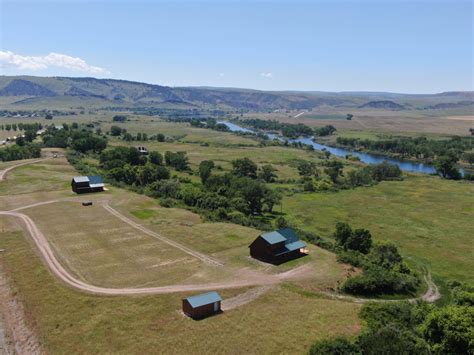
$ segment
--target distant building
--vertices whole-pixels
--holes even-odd
[[[99,176],[77,176],[72,179],[71,186],[73,191],[79,194],[82,193],[96,192],[100,192],[104,190],[104,184],[102,178]]]
[[[147,155],[148,153],[148,151],[146,147],[142,146],[135,146],[135,147],[139,153],[143,155]]]
[[[249,246],[250,250],[250,254],[253,258],[274,264],[280,264],[289,260],[297,258],[307,254],[306,245],[303,241],[302,242],[292,228],[285,228],[272,232],[264,233],[255,239],[253,243]]]
[[[206,293],[189,297],[182,300],[182,304],[183,312],[188,316],[194,319],[201,319],[221,312],[221,304],[222,298],[217,292],[214,291]]]

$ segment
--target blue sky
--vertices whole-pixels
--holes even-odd
[[[410,1],[406,0],[281,1],[199,1],[195,0],[155,1],[86,1],[0,0],[0,73],[7,75],[25,74],[46,76],[55,75],[108,77],[176,86],[214,86],[239,87],[272,90],[371,91],[426,93],[456,90],[473,90],[473,10],[471,1],[453,0]]]

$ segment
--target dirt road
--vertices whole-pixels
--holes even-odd
[[[433,303],[440,299],[441,295],[436,285],[432,279],[431,273],[428,272],[424,277],[424,279],[428,287],[424,294],[419,297],[413,298],[404,299],[396,300],[376,299],[355,297],[356,296],[343,295],[338,293],[326,291],[320,291],[320,293],[330,298],[345,301],[356,303],[379,302],[396,302],[404,300],[413,303],[420,301],[424,301],[429,303]]]
[[[18,218],[23,222],[28,232],[37,246],[46,263],[53,273],[57,277],[67,284],[80,290],[96,294],[117,295],[161,294],[194,291],[200,291],[257,286],[274,285],[287,280],[305,278],[312,272],[307,265],[279,274],[271,275],[260,273],[242,273],[242,278],[224,282],[215,283],[174,285],[144,288],[106,288],[89,284],[74,277],[57,260],[47,240],[30,217],[17,211],[21,208],[11,211],[0,211],[0,215],[4,215]],[[147,229],[124,216],[105,203],[103,207],[122,220],[135,228],[178,248],[208,263],[215,265],[223,266],[224,265],[206,256]],[[411,302],[422,300],[429,302],[436,302],[441,296],[437,287],[432,280],[430,273],[424,276],[429,289],[420,297],[407,300]],[[392,302],[388,300],[359,298],[327,291],[318,291],[323,295],[335,299],[358,303],[374,302]],[[229,309],[237,307],[230,302]],[[23,208],[37,206],[36,205],[24,206]],[[244,300],[249,297],[241,296]],[[239,304],[238,298],[234,303]],[[51,203],[56,201],[49,201],[44,203]]]
[[[23,162],[12,166],[0,171],[0,181],[4,180],[5,177],[8,172],[20,166],[31,164],[46,160],[50,159],[52,158],[43,158],[41,159],[31,160],[27,162]]]
[[[300,267],[289,272],[273,275],[254,273],[247,273],[244,278],[223,282],[215,283],[175,285],[144,288],[106,288],[89,284],[76,278],[67,271],[59,262],[56,258],[53,251],[44,235],[38,228],[31,218],[19,212],[11,211],[0,211],[0,215],[4,215],[14,217],[21,220],[38,248],[47,265],[55,276],[70,286],[83,291],[96,294],[111,295],[129,295],[152,294],[161,294],[192,291],[199,291],[245,287],[259,285],[269,285],[276,284],[288,279],[302,278],[308,275],[309,269],[305,266]]]

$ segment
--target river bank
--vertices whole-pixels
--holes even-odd
[[[402,171],[427,174],[435,174],[436,170],[433,165],[421,162],[416,162],[407,160],[403,160],[382,155],[363,152],[347,149],[348,148],[334,147],[329,145],[316,142],[314,137],[302,137],[294,139],[288,139],[277,134],[267,134],[270,139],[278,139],[282,140],[284,139],[291,143],[295,142],[312,146],[315,150],[324,151],[328,151],[332,154],[339,157],[345,157],[349,155],[359,158],[360,161],[367,164],[379,164],[385,161],[399,166]],[[231,132],[236,132],[257,134],[258,133],[254,130],[242,127],[232,122],[224,121],[218,122],[227,126]]]

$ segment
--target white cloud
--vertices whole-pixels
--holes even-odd
[[[45,56],[24,56],[8,51],[0,51],[0,64],[17,68],[23,70],[42,70],[54,67],[65,68],[74,71],[84,72],[92,74],[105,74],[109,72],[103,68],[87,64],[84,60],[78,57],[73,57],[68,55],[52,52]]]
[[[260,75],[261,77],[268,78],[273,78],[273,73],[269,72],[261,72]]]
[[[226,75],[223,73],[219,73],[219,77],[223,77]]]

